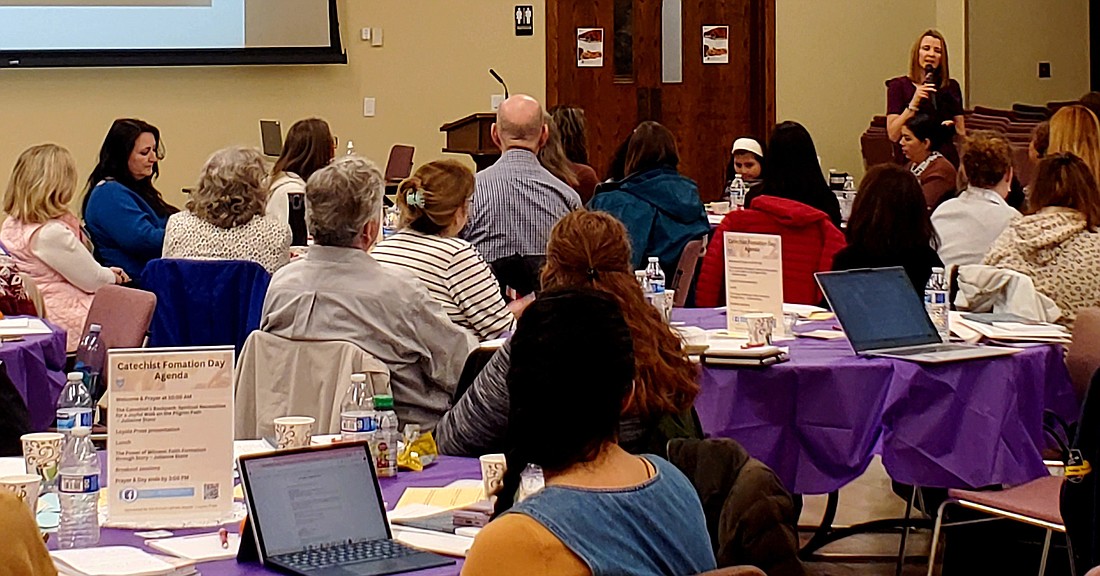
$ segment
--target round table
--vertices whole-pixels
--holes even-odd
[[[47,326],[53,331],[48,335],[29,335],[18,341],[6,341],[0,344],[0,361],[16,389],[22,397],[28,409],[32,431],[44,431],[54,424],[57,400],[65,383],[66,347],[67,336],[66,331],[46,321]]]
[[[999,484],[1018,485],[1048,473],[1039,453],[1046,444],[1042,425],[1044,408],[1075,421],[1079,405],[1064,364],[1062,346],[1033,345],[1012,356],[930,365],[885,358],[856,357],[846,339],[828,341],[800,338],[776,343],[790,348],[791,361],[765,368],[701,367],[701,390],[695,404],[706,433],[738,440],[750,453],[770,466],[793,493],[818,494],[833,492],[861,475],[877,452],[891,477],[899,482],[928,487],[973,488]],[[724,309],[675,309],[672,319],[705,328],[726,328]]]

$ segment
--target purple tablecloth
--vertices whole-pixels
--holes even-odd
[[[1065,368],[1061,346],[1035,345],[1015,355],[930,366],[892,359],[856,357],[845,338],[829,341],[798,339],[780,343],[790,347],[791,361],[764,369],[701,368],[701,392],[695,404],[706,433],[737,440],[753,455],[773,468],[788,488],[797,493],[816,494],[837,490],[863,473],[876,452],[881,454],[889,475],[900,482],[930,487],[973,488],[997,484],[1021,484],[1047,473],[1039,453],[1045,443],[1041,414],[1046,407],[1071,420],[1077,419],[1078,403]],[[709,309],[678,309],[673,319],[705,328],[725,328],[725,311]]]
[[[29,410],[31,426],[33,431],[44,431],[54,423],[57,399],[65,383],[66,345],[66,331],[47,322],[53,334],[28,336],[21,341],[3,342],[0,346],[0,359],[3,363],[10,378],[22,397]]]
[[[422,472],[401,472],[395,479],[385,478],[379,480],[388,509],[396,504],[405,488],[417,486],[424,487],[443,486],[459,479],[480,479],[480,466],[478,460],[474,458],[441,457],[438,463],[429,467]],[[205,576],[219,576],[243,574],[273,574],[277,572],[268,570],[256,563],[240,564],[233,560],[224,560],[198,564],[198,569]],[[156,553],[156,551],[145,547],[143,538],[135,536],[132,530],[102,529],[101,534],[100,546],[128,545],[138,547]],[[463,559],[457,559],[456,565],[427,570],[418,571],[412,574],[427,576],[450,576],[457,575],[461,569]],[[211,528],[204,529],[171,530],[177,536],[212,532]],[[238,532],[237,525],[226,525],[231,532]]]

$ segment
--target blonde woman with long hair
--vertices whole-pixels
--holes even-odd
[[[127,283],[130,279],[121,268],[100,266],[92,256],[91,246],[70,206],[78,187],[78,175],[74,159],[67,149],[54,144],[41,144],[28,149],[19,156],[10,178],[2,206],[8,217],[0,228],[0,239],[22,270],[35,281],[43,298],[51,320],[67,331],[67,351],[76,350],[95,290],[105,285]]]
[[[1094,113],[1081,104],[1060,108],[1052,117],[1049,123],[1049,139],[1046,155],[1062,153],[1072,153],[1083,161],[1089,168],[1097,182],[1100,182],[1100,123]]]

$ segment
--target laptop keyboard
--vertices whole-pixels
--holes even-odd
[[[312,549],[279,556],[278,559],[294,569],[305,571],[376,560],[393,559],[406,557],[420,552],[392,540],[376,540],[371,541],[352,543],[317,549]]]

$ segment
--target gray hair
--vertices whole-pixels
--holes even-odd
[[[247,224],[256,216],[264,214],[268,192],[265,182],[267,169],[262,155],[254,148],[235,146],[217,151],[208,159],[201,172],[197,188],[192,192],[186,206],[194,215],[220,228],[228,229]]]
[[[367,222],[380,220],[384,186],[382,173],[372,161],[356,155],[338,157],[332,163],[317,171],[309,178],[306,188],[306,218],[315,243],[321,245],[343,247],[353,247]]]

